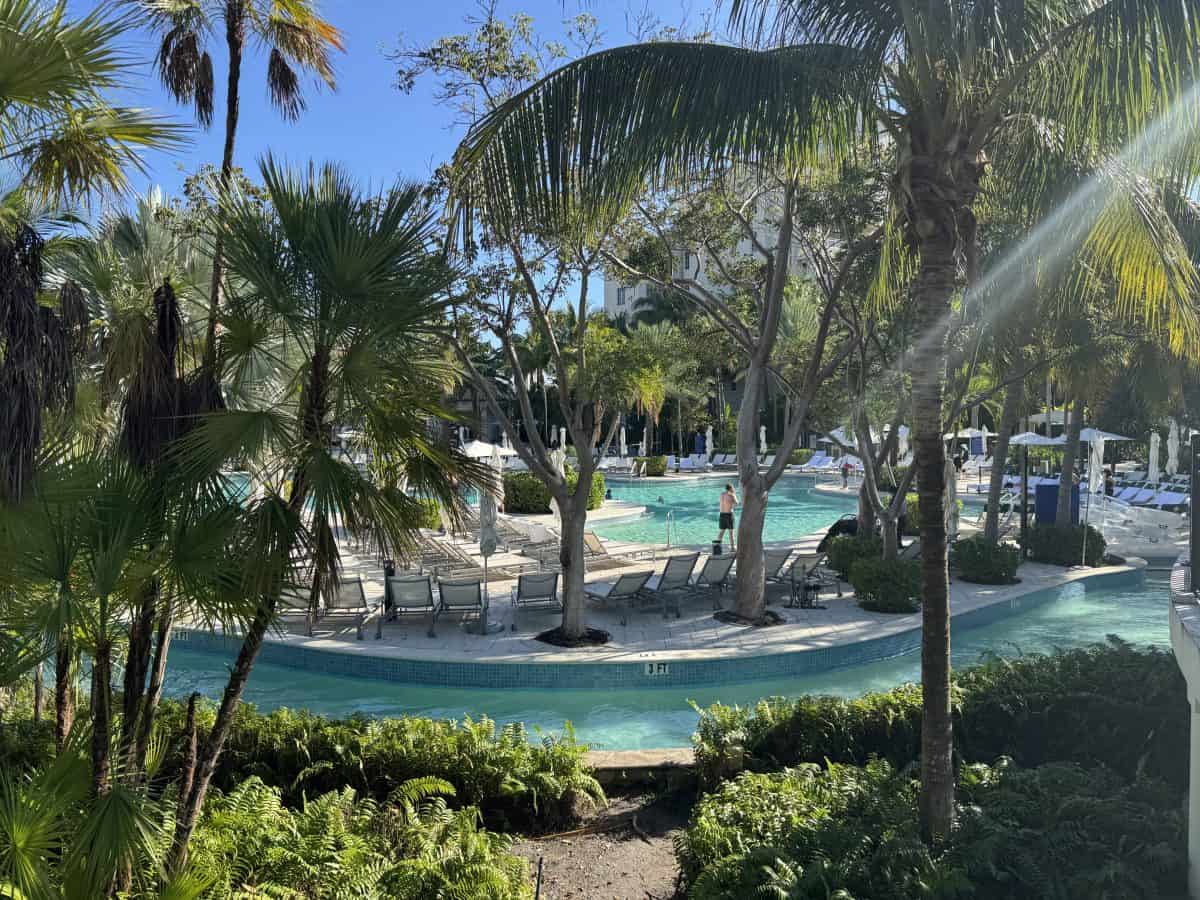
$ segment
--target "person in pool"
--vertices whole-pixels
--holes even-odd
[[[727,483],[724,491],[719,498],[719,532],[717,543],[722,543],[725,531],[729,530],[730,535],[731,552],[736,552],[734,532],[734,522],[733,509],[740,503],[731,484]]]

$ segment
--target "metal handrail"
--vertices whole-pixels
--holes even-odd
[[[668,550],[671,546],[671,528],[672,524],[675,520],[675,515],[673,510],[668,510],[666,518],[666,544]]]

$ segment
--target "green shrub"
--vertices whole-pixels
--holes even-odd
[[[544,483],[535,475],[529,472],[518,472],[504,474],[505,504],[505,511],[514,514],[546,514],[550,512],[550,493]],[[602,504],[605,491],[605,481],[603,473],[594,472],[587,503],[588,510],[596,509]],[[573,489],[578,479],[577,472],[569,467],[566,471],[568,488]]]
[[[827,548],[827,563],[844,581],[848,579],[853,564],[860,559],[881,557],[882,551],[882,542],[873,535],[841,535],[832,539]]]
[[[420,521],[418,527],[430,530],[437,530],[441,525],[441,517],[437,500],[417,498],[417,502],[420,507]]]
[[[825,772],[809,765],[770,776],[747,774],[698,802],[687,829],[676,839],[677,854],[691,900],[760,896],[799,898],[837,897],[907,900],[914,897],[1013,900],[1037,896],[1076,899],[1181,897],[1186,881],[1186,829],[1177,799],[1153,782],[1127,783],[1110,771],[1059,763],[1023,771],[1004,760],[993,766],[969,766],[962,771],[959,824],[947,842],[932,850],[921,842],[917,829],[917,781],[879,760],[862,768],[833,765]]]
[[[641,462],[645,464],[645,475],[653,477],[660,477],[665,475],[667,470],[667,458],[664,454],[659,456],[637,457],[636,461]]]
[[[919,499],[917,493],[908,493],[905,500],[905,514],[906,518],[904,536],[919,536],[920,521],[919,506]],[[960,499],[956,501],[960,517],[964,509],[964,502]]]
[[[1039,524],[1028,530],[1023,545],[1030,559],[1034,561],[1064,566],[1070,566],[1083,564],[1095,566],[1101,564],[1107,544],[1101,533],[1092,526],[1076,525],[1062,527],[1052,524]],[[1087,531],[1086,544],[1086,557],[1082,556],[1084,549],[1084,531],[1085,527]]]
[[[1170,652],[1136,649],[1114,639],[1107,644],[1044,655],[1033,654],[1013,659],[997,659],[956,672],[954,683],[954,738],[959,759],[988,763],[1004,755],[1027,767],[1055,760],[1104,765],[1129,779],[1142,772],[1184,791],[1188,782],[1188,727],[1186,686]],[[921,687],[910,684],[853,700],[831,697],[768,698],[747,709],[717,705],[703,712],[693,741],[699,774],[709,784],[743,769],[761,771],[825,759],[862,764],[873,757],[885,758],[899,769],[919,758],[921,717]]]
[[[531,742],[524,727],[516,723],[499,728],[489,719],[454,721],[413,718],[371,719],[359,716],[335,720],[303,711],[280,709],[264,715],[245,703],[238,710],[224,751],[218,761],[213,784],[226,791],[255,775],[282,791],[285,802],[295,805],[305,795],[351,787],[381,802],[407,780],[433,776],[452,784],[458,802],[479,807],[486,823],[505,830],[531,827],[546,828],[572,821],[586,802],[601,802],[603,795],[585,763],[586,746],[576,742],[569,724],[563,736]],[[178,703],[165,701],[159,720],[173,747],[164,767],[169,778],[182,764],[183,707]],[[201,726],[208,727],[215,713],[211,704],[204,704]]]
[[[524,900],[532,896],[527,862],[509,853],[512,839],[479,829],[477,809],[450,810],[443,799],[453,788],[437,779],[421,779],[401,784],[385,806],[356,796],[354,789],[330,792],[307,801],[298,811],[282,805],[280,791],[250,777],[227,795],[211,794],[190,846],[189,861],[192,870],[214,879],[204,897],[278,896],[322,898],[345,897],[387,897],[399,900],[420,900],[440,896],[485,897],[491,900]]]
[[[801,448],[797,448],[792,451],[789,457],[789,465],[804,465],[808,463],[814,454],[813,449]]]
[[[1003,543],[993,543],[980,535],[954,542],[950,548],[950,565],[962,580],[974,583],[1000,585],[1013,583],[1020,560],[1018,547]]]
[[[854,587],[857,601],[862,608],[871,611],[889,613],[913,613],[919,608],[922,585],[920,563],[914,560],[885,560],[873,557],[862,557],[853,563],[849,576],[849,583]]]

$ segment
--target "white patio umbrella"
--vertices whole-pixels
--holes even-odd
[[[1104,484],[1104,478],[1103,474],[1105,437],[1097,435],[1090,443],[1091,449],[1089,464],[1088,491],[1092,494],[1103,492]]]
[[[565,476],[565,464],[566,454],[564,448],[560,447],[551,451],[550,456],[552,466],[557,473],[561,476]],[[555,530],[561,535],[561,512],[555,499],[551,496],[550,503],[550,510],[554,518]],[[565,429],[563,431],[565,435]]]
[[[509,440],[507,431],[502,429],[500,439],[500,446],[506,449],[510,449],[509,446]]]
[[[465,427],[461,426],[458,429],[458,437],[460,446],[467,444],[467,432]]]
[[[987,455],[988,447],[988,441],[991,436],[987,427],[983,425],[980,430],[981,430],[982,445],[985,457]]]
[[[461,448],[461,452],[470,458],[477,459],[488,459],[497,453],[502,457],[508,457],[517,455],[516,451],[509,448],[491,444],[483,441],[474,440]]]
[[[621,458],[627,457],[626,429],[624,425],[621,425],[619,433],[619,454]]]
[[[947,539],[952,540],[957,536],[959,525],[959,516],[957,500],[957,471],[951,458],[946,457],[944,478],[945,484],[945,523]]]
[[[767,455],[767,447],[766,428],[765,425],[760,426],[759,437],[759,455],[763,456]]]
[[[1009,441],[1010,445],[1023,446],[1061,446],[1065,444],[1065,438],[1061,437],[1054,438],[1050,438],[1035,432],[1022,432],[1011,437]]]
[[[710,424],[706,429],[705,436],[705,453],[707,458],[711,459],[713,455],[713,428]]]
[[[1175,419],[1171,419],[1167,441],[1167,452],[1166,473],[1171,476],[1178,474],[1179,460],[1180,436],[1178,424]]]
[[[564,451],[564,460],[565,458],[565,449],[567,445],[567,429],[563,425],[559,430],[559,445]]]
[[[898,428],[896,451],[898,460],[906,457],[909,451],[909,437],[910,431],[908,427],[902,425]]]
[[[1155,430],[1151,433],[1149,448],[1149,464],[1147,476],[1148,480],[1155,483],[1159,480],[1161,472],[1160,465],[1160,451],[1161,437],[1159,431]]]
[[[1090,427],[1081,429],[1080,440],[1089,444],[1098,437],[1108,441],[1132,441],[1137,439]]]

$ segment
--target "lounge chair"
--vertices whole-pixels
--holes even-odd
[[[760,467],[765,468],[770,468],[775,462],[776,458],[776,454],[770,454],[766,456],[761,460]]]
[[[313,637],[313,625],[321,612],[319,608],[313,609],[310,603],[310,590],[297,585],[292,585],[286,587],[282,590],[276,607],[277,615],[280,620],[295,620],[302,617],[305,625],[305,634],[309,637]]]
[[[584,532],[585,559],[593,564],[599,562],[601,568],[628,565],[628,560],[637,559],[653,558],[654,550],[650,548],[646,549],[630,549],[615,555],[609,553],[604,544],[594,532]]]
[[[696,471],[698,467],[695,464],[694,460],[690,457],[684,457],[679,460],[679,471]]]
[[[897,559],[901,560],[919,560],[921,557],[921,547],[919,539],[915,539],[899,550]]]
[[[338,580],[331,595],[327,601],[324,619],[346,619],[355,623],[357,640],[363,640],[363,625],[378,608],[368,604],[361,577],[356,576],[351,578],[342,578]]]
[[[780,570],[775,578],[768,579],[769,583],[786,585],[789,592],[788,607],[810,609],[824,609],[810,595],[808,589],[810,585],[815,586],[818,597],[820,588],[836,586],[841,597],[840,584],[835,578],[821,574],[819,568],[824,559],[824,553],[799,555]]]
[[[667,470],[678,469],[679,467],[678,463],[674,455],[667,455]]]
[[[710,556],[692,582],[691,587],[693,593],[712,594],[713,609],[721,609],[720,594],[724,591],[730,580],[730,576],[736,557],[732,554],[718,556]]]
[[[606,607],[610,600],[620,603],[625,607],[634,602],[654,572],[650,571],[623,574],[612,585],[605,585],[599,584],[585,588],[585,596],[598,600]],[[627,617],[623,609],[621,621],[622,625],[627,624]],[[608,588],[603,591],[598,589],[603,586]]]
[[[783,571],[784,566],[793,551],[791,547],[783,548],[768,548],[764,550],[764,568],[765,578],[768,584]]]
[[[648,584],[641,592],[641,597],[648,600],[661,600],[663,619],[667,618],[668,603],[673,598],[677,601],[679,593],[689,591],[691,587],[691,577],[699,558],[699,552],[690,554],[670,557],[662,573],[653,585]],[[675,602],[674,606],[677,619],[682,615],[679,603]]]
[[[821,468],[829,457],[825,451],[817,451],[806,463],[792,467],[801,470],[809,470]]]
[[[564,607],[558,592],[559,572],[548,572],[535,574],[524,574],[519,576],[517,585],[512,589],[511,596],[514,620],[511,626],[512,632],[517,630],[516,616],[519,610],[524,607],[561,611]]]
[[[439,597],[437,608],[437,616],[448,613],[461,615],[465,618],[472,616],[478,617],[483,614],[484,606],[482,591],[482,580],[475,578],[463,579],[438,579]]]
[[[386,578],[385,585],[385,603],[387,607],[387,619],[397,619],[406,615],[427,615],[429,619],[428,637],[436,637],[435,626],[438,606],[434,599],[431,576],[424,574],[416,575],[399,575]],[[381,615],[376,637],[382,637],[382,627],[383,617]]]

